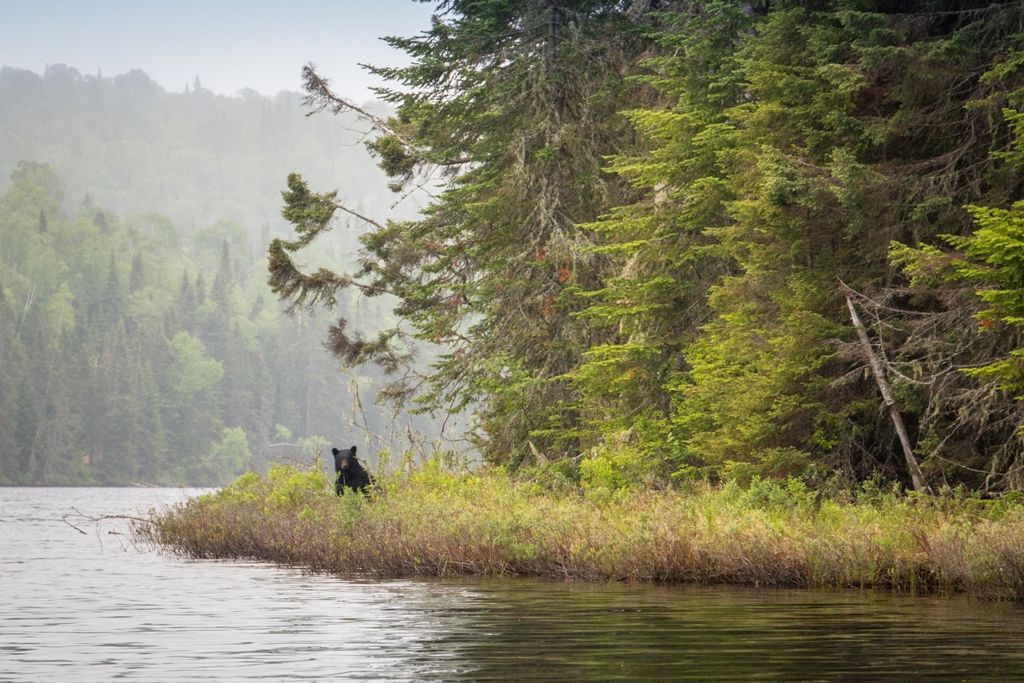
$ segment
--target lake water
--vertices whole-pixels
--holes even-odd
[[[252,563],[191,561],[126,546],[119,523],[84,526],[84,536],[60,520],[67,512],[132,514],[182,499],[187,492],[170,489],[52,488],[0,488],[0,681],[211,680],[420,680],[963,681],[1024,681],[1024,610],[1020,606],[951,598],[918,598],[866,592],[823,592],[547,582],[527,580],[423,581],[352,581]]]

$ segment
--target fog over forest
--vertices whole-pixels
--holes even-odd
[[[229,98],[203,89],[200,78],[168,93],[140,70],[111,77],[83,74],[68,66],[54,65],[43,74],[3,67],[0,77],[0,484],[118,483],[219,484],[250,468],[263,469],[269,460],[308,459],[317,446],[366,444],[372,454],[388,446],[369,434],[405,440],[411,418],[375,405],[375,368],[344,374],[322,344],[331,314],[287,316],[267,286],[266,251],[270,240],[289,231],[279,212],[287,173],[300,172],[318,186],[335,188],[346,205],[379,219],[416,215],[415,197],[400,203],[361,142],[365,127],[352,116],[310,117],[295,91],[266,97],[250,91]],[[310,250],[308,257],[342,269],[354,264],[361,224],[341,219],[333,233]],[[385,300],[345,295],[335,313],[370,331],[389,320],[391,306]],[[430,421],[412,417],[412,429],[430,436]],[[354,405],[353,383],[358,383],[363,412]],[[383,104],[368,105],[384,115]]]

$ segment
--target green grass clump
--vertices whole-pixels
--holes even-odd
[[[521,575],[571,579],[719,583],[806,587],[882,587],[909,592],[968,592],[987,598],[1024,600],[1024,507],[1019,502],[909,496],[876,488],[826,498],[796,482],[753,481],[749,486],[696,486],[686,490],[593,491],[589,494],[565,485],[556,490],[509,477],[499,470],[452,473],[434,461],[411,473],[387,478],[375,494],[335,496],[329,481],[320,471],[275,466],[265,479],[249,473],[218,492],[197,497],[154,517],[136,530],[142,538],[193,558],[252,558],[340,574],[388,577],[478,575],[494,576]]]

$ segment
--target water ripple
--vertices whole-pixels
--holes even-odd
[[[72,507],[93,514],[135,514],[180,500],[187,492],[172,489],[0,488],[0,681],[175,680],[528,680],[973,681],[1023,680],[1024,654],[1013,642],[1024,626],[1024,612],[1019,606],[978,602],[963,598],[913,598],[866,592],[758,591],[753,589],[574,584],[519,580],[353,582],[246,562],[191,561],[124,547],[116,524],[106,524],[96,533],[82,535],[59,521]]]

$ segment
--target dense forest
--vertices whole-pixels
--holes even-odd
[[[51,67],[44,76],[6,68],[0,71],[0,166],[6,173],[0,188],[0,484],[217,484],[274,460],[310,459],[313,451],[333,443],[366,443],[369,434],[406,440],[407,419],[375,405],[375,372],[343,374],[322,343],[329,319],[305,313],[287,316],[266,285],[265,245],[282,230],[280,191],[290,165],[305,167],[344,188],[345,196],[368,210],[400,212],[354,132],[326,132],[323,123],[304,118],[299,95],[221,97],[197,87],[186,93],[166,93],[138,71],[112,79],[84,76],[66,67]],[[370,327],[392,319],[384,302],[360,301],[353,295],[338,301],[339,310]],[[353,262],[356,230],[338,230],[309,260]],[[432,425],[420,420],[413,428],[429,434]],[[373,438],[373,450],[390,445]]]
[[[444,0],[428,31],[387,40],[412,59],[407,67],[373,69],[392,84],[379,94],[397,109],[392,117],[362,116],[375,134],[367,145],[399,194],[429,183],[443,186],[417,219],[367,222],[360,264],[311,273],[296,260],[357,206],[302,175],[290,176],[285,214],[296,230],[270,247],[271,285],[288,302],[314,308],[346,293],[395,296],[396,327],[368,335],[343,314],[330,330],[329,346],[346,364],[398,372],[388,396],[436,410],[474,411],[477,443],[488,460],[512,468],[537,465],[607,489],[693,478],[715,481],[797,476],[819,486],[880,478],[924,490],[959,486],[988,491],[1018,490],[1024,483],[1021,424],[1024,389],[1024,217],[1020,206],[1024,160],[1024,3],[962,0],[780,0],[776,2],[643,0]],[[358,110],[312,66],[305,71],[307,105],[347,116]],[[401,370],[411,348],[424,341],[446,347],[424,382],[408,382]]]

